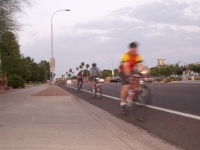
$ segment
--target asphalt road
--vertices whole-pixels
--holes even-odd
[[[114,99],[106,97],[104,97],[101,99],[94,99],[90,93],[84,92],[80,92],[70,87],[76,87],[74,84],[68,87],[63,85],[62,88],[66,90],[75,96],[85,100],[92,104],[105,110],[117,117],[144,129],[156,136],[163,138],[171,143],[181,147],[185,149],[200,150],[200,143],[199,145],[200,138],[200,120],[190,118],[158,110],[148,108],[145,112],[148,118],[145,122],[141,122],[135,119],[134,118],[133,114],[126,115],[122,114],[119,108],[119,100]],[[200,116],[200,84],[177,84],[169,83],[171,84],[159,83],[154,83],[149,85],[152,95],[152,103],[151,105],[181,112],[195,115]],[[118,83],[103,83],[101,85],[103,90],[103,94],[119,98],[119,93],[121,85]],[[91,91],[91,86],[88,82],[83,85],[83,89]]]

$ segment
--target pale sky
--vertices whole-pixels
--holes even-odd
[[[56,59],[56,77],[60,77],[67,72],[71,67],[74,72],[76,72],[75,68],[79,66],[81,62],[91,65],[94,61],[100,69],[112,69],[112,59],[113,61],[113,68],[118,68],[122,54],[126,52],[128,44],[133,41],[137,41],[140,45],[138,51],[143,57],[145,65],[152,67],[157,65],[157,59],[161,57],[166,59],[166,63],[173,64],[181,61],[181,64],[200,62],[200,4],[199,0],[112,0],[50,0],[34,0],[34,4],[30,7],[24,9],[25,14],[21,14],[18,18],[19,22],[23,24],[22,31],[18,32],[19,38],[19,42],[21,46],[21,52],[25,57],[29,56],[37,62],[44,60],[50,61],[51,55],[51,17],[55,11],[63,9],[70,9],[69,13],[65,11],[60,11],[55,14],[53,18],[53,38],[54,42],[53,51],[54,58]]]

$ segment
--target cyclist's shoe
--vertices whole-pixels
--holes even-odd
[[[127,109],[126,104],[122,105],[120,105],[120,109],[123,111],[126,111]]]
[[[127,106],[133,106],[134,104],[135,103],[131,100],[127,100]]]

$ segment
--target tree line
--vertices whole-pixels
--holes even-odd
[[[170,64],[161,66],[158,66],[150,68],[151,74],[151,75],[160,77],[163,76],[179,75],[182,75],[184,71],[187,72],[191,72],[191,71],[195,72],[200,73],[200,64],[193,64],[185,65],[181,65],[178,63],[174,64]]]
[[[7,81],[17,80],[18,78],[27,82],[31,81],[36,82],[45,82],[50,76],[49,70],[50,70],[49,62],[45,61],[42,61],[38,63],[34,62],[34,59],[30,57],[24,57],[20,52],[20,47],[16,39],[16,36],[11,32],[4,32],[6,33],[2,34],[1,41],[0,40],[1,58],[1,71],[4,76],[6,75],[10,80]]]
[[[26,81],[27,82],[31,81],[36,82],[45,82],[50,76],[49,70],[50,70],[49,62],[45,61],[42,61],[38,63],[34,62],[34,59],[30,57],[25,57],[21,54],[20,50],[20,46],[17,39],[17,35],[16,32],[20,30],[21,26],[19,22],[16,19],[16,14],[23,12],[22,10],[24,6],[30,6],[31,4],[29,0],[0,0],[0,78],[5,77],[8,79],[8,85],[12,86],[15,88],[20,87],[24,87],[24,82]]]
[[[83,63],[85,62],[81,62],[80,65],[77,65],[79,66],[74,69],[75,70],[77,71],[75,73],[72,68],[68,69],[70,70],[66,72],[66,77],[64,73],[63,75],[62,73],[61,78],[67,77],[66,78],[68,79],[76,79],[76,76],[80,70],[83,74],[83,76],[88,78],[90,75],[89,76],[89,71],[90,65],[88,64]],[[105,69],[101,71],[102,73],[103,78],[105,79],[107,77],[112,77],[112,70],[107,70]],[[114,76],[118,76],[118,69],[114,69]]]

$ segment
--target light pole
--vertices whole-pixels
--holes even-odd
[[[54,13],[51,18],[51,59],[52,57],[51,62],[53,64],[49,64],[52,65],[52,76],[51,75],[53,84],[54,86],[54,70],[55,66],[53,66],[54,62],[53,59],[53,23],[52,22],[54,14],[58,12],[59,11],[71,11],[68,9],[61,9],[63,10],[58,10],[55,12]],[[51,68],[50,70],[50,75],[51,73]]]
[[[111,58],[112,64],[112,77],[114,77],[113,64],[113,60],[111,56],[106,56],[107,59],[108,57]]]

